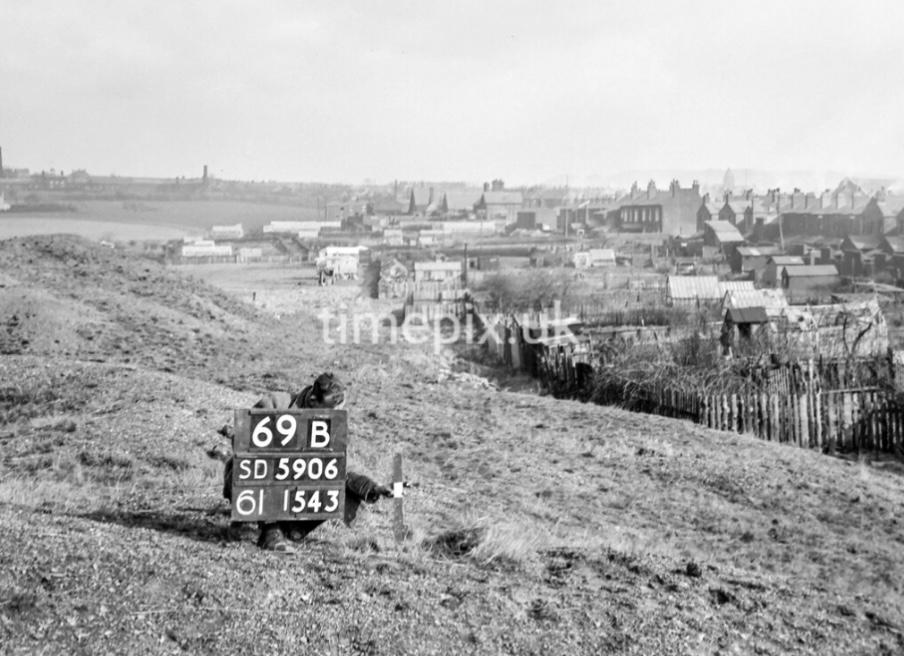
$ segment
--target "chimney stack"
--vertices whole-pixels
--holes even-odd
[[[2,157],[2,147],[0,147],[0,178],[4,178],[4,173]]]
[[[202,181],[206,182],[208,178],[208,166],[205,164],[203,167],[203,172]]]

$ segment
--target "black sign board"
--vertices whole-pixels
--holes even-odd
[[[302,519],[343,518],[345,500],[347,430],[347,411],[322,409],[302,410],[249,409],[235,411],[232,520],[262,522]]]

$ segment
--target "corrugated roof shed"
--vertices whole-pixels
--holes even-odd
[[[737,227],[728,221],[712,220],[705,222],[704,226],[713,231],[720,242],[725,243],[736,243],[745,241]]]
[[[804,265],[804,261],[802,257],[797,256],[779,255],[769,257],[768,262],[781,266],[796,265]]]
[[[614,249],[589,249],[589,255],[592,261],[608,261],[615,262],[615,253]]]
[[[804,277],[837,276],[838,272],[835,265],[827,264],[829,265],[808,265],[787,267],[785,270],[787,276],[797,278]]]
[[[740,246],[735,250],[743,257],[753,257],[779,255],[783,251],[778,247],[756,247]]]
[[[783,308],[788,307],[788,302],[782,290],[776,289],[750,289],[746,290],[728,290],[723,299],[723,307],[727,308],[764,307],[768,314],[779,314]]]
[[[743,308],[729,308],[726,314],[726,318],[736,324],[764,324],[770,322],[764,307],[745,307]]]
[[[719,300],[722,296],[717,276],[669,276],[667,280],[668,296],[673,300]]]
[[[743,280],[738,281],[721,281],[719,285],[723,297],[726,292],[731,291],[753,290],[755,289],[753,281]]]

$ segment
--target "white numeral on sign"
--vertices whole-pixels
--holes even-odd
[[[314,490],[311,495],[307,503],[308,509],[314,512],[319,512],[322,505],[320,498],[320,490]]]
[[[338,507],[339,503],[339,490],[327,490],[326,493],[331,503],[325,506],[324,509],[325,512],[331,512],[335,511]]]
[[[276,429],[283,437],[281,443],[282,447],[289,443],[295,433],[297,426],[297,420],[291,415],[283,415],[276,421]]]
[[[324,475],[325,479],[330,480],[336,479],[338,475],[337,459],[334,458],[329,461],[324,470]]]
[[[308,475],[311,480],[318,480],[321,476],[323,472],[323,463],[321,459],[317,458],[312,458],[308,464]]]
[[[294,497],[294,502],[291,507],[290,510],[295,513],[302,512],[305,510],[305,491],[301,490],[295,490]]]
[[[289,458],[285,457],[279,459],[275,475],[276,480],[280,481],[284,480],[288,478],[290,474],[290,470],[288,464]]]
[[[283,512],[299,513],[307,511],[315,513],[326,512],[334,512],[339,506],[339,496],[340,492],[337,490],[322,490],[318,489],[308,490],[295,489],[295,490],[286,489],[283,493]],[[326,506],[321,499],[321,492],[326,494],[327,500]],[[305,496],[307,492],[310,492],[310,498]]]
[[[293,462],[294,479],[297,480],[303,476],[305,471],[306,465],[306,461],[302,459],[298,459]]]
[[[263,509],[263,490],[260,489],[256,491],[258,495],[255,499],[255,490],[246,490],[240,493],[236,499],[236,511],[241,515],[246,516],[260,513]]]
[[[271,417],[268,416],[261,420],[254,428],[251,438],[254,445],[259,448],[265,448],[269,446],[273,438],[272,431],[266,425],[271,421]]]

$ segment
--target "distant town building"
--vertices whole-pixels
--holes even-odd
[[[412,215],[426,215],[429,209],[434,203],[434,187],[417,186],[412,188],[409,193],[409,198],[407,214]]]
[[[388,245],[399,246],[404,245],[404,234],[402,228],[387,228],[383,230],[383,243]]]
[[[695,233],[697,228],[697,213],[702,203],[702,198],[699,192],[699,186],[695,181],[690,189],[682,189],[677,180],[672,180],[668,191],[659,191],[651,180],[645,192],[640,192],[635,183],[629,195],[619,201],[618,229],[623,232],[660,232],[673,236],[689,236]]]
[[[762,247],[740,246],[735,248],[733,254],[727,257],[733,273],[741,273],[752,274],[757,279],[759,279],[764,268],[765,268],[768,257],[783,253],[779,247]]]
[[[712,220],[706,222],[703,227],[703,245],[718,249],[726,256],[732,256],[736,248],[745,244],[745,239],[734,225],[726,221]]]
[[[303,221],[272,221],[265,225],[262,230],[265,233],[297,233],[306,229],[313,222]]]
[[[586,251],[581,251],[574,254],[573,259],[576,268],[586,268],[607,267],[616,265],[616,255],[614,249],[590,249]]]
[[[443,193],[441,204],[441,210],[443,215],[451,217],[473,217],[475,214],[475,208],[478,204],[481,198],[481,191],[448,191]]]
[[[237,253],[237,262],[246,262],[260,260],[263,256],[263,249],[258,247],[253,248],[245,247],[239,249]]]
[[[181,248],[181,254],[183,258],[227,257],[233,256],[233,249],[231,245],[216,245],[214,241],[210,240],[197,240],[192,243],[183,244]]]
[[[357,276],[359,266],[365,260],[364,253],[370,254],[366,246],[327,246],[319,251],[316,262],[318,268],[331,269],[335,275],[350,277]]]
[[[810,300],[818,300],[830,298],[832,292],[838,287],[840,280],[837,268],[833,264],[822,265],[786,266],[782,272],[781,284],[786,295],[791,302],[806,302]]]
[[[804,266],[806,264],[803,258],[799,256],[777,255],[767,257],[765,266],[762,271],[760,282],[763,287],[778,287],[781,282],[784,269],[788,267]]]
[[[415,282],[446,282],[460,279],[463,273],[463,262],[459,260],[452,260],[448,261],[414,262],[414,276]]]
[[[506,224],[516,222],[517,211],[523,207],[523,197],[520,191],[507,191],[501,189],[492,191],[485,190],[481,195],[474,209],[486,219],[497,219],[504,220]]]
[[[731,193],[734,191],[735,183],[735,175],[729,167],[725,173],[723,177],[723,182],[722,189],[723,193]]]
[[[233,239],[238,240],[244,238],[244,232],[242,224],[239,223],[234,225],[220,226],[213,226],[211,229],[211,235],[213,239]]]

